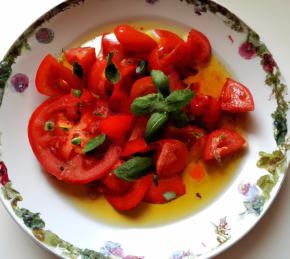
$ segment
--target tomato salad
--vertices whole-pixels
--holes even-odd
[[[50,54],[43,59],[36,74],[36,88],[40,93],[49,97],[33,113],[30,119],[28,133],[31,146],[36,157],[46,172],[67,183],[89,184],[98,190],[116,210],[125,211],[133,208],[143,201],[155,204],[166,203],[187,193],[182,175],[191,158],[202,160],[206,163],[214,161],[217,163],[246,147],[246,140],[239,133],[227,128],[217,128],[222,113],[242,113],[254,110],[254,103],[252,95],[247,87],[229,78],[225,83],[219,99],[201,93],[197,84],[184,84],[184,79],[198,72],[198,66],[206,64],[211,58],[212,50],[209,40],[203,33],[193,29],[188,33],[188,38],[184,40],[174,33],[166,30],[156,29],[147,34],[128,25],[119,25],[114,29],[114,33],[102,35],[102,48],[97,56],[93,47],[72,48],[64,51],[64,60],[70,65],[65,65]],[[198,165],[191,174],[199,178],[202,174],[202,166]]]

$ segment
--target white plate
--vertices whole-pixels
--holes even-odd
[[[276,195],[284,178],[284,173],[288,164],[285,141],[277,146],[273,132],[273,119],[271,115],[277,108],[276,98],[279,100],[279,111],[282,111],[284,96],[277,93],[283,88],[283,78],[279,75],[272,79],[281,80],[269,86],[265,84],[265,78],[273,75],[266,71],[260,63],[263,55],[258,52],[256,57],[246,61],[239,53],[239,48],[247,39],[248,33],[255,35],[249,28],[230,12],[212,2],[202,4],[198,1],[177,1],[164,0],[154,1],[115,0],[100,1],[89,0],[85,1],[68,1],[47,13],[28,29],[11,48],[5,59],[11,63],[15,60],[10,77],[7,82],[0,113],[2,140],[1,160],[5,162],[9,172],[10,182],[2,188],[1,200],[19,225],[40,244],[56,254],[68,257],[84,257],[87,252],[86,248],[96,251],[96,255],[110,256],[116,258],[125,258],[129,255],[151,258],[205,258],[217,254],[237,241],[253,227],[263,215]],[[109,24],[134,20],[160,20],[165,23],[178,25],[187,29],[194,27],[207,35],[216,54],[233,73],[236,79],[249,87],[255,99],[256,109],[249,117],[245,132],[249,143],[249,147],[232,181],[222,193],[205,208],[187,217],[163,225],[147,226],[120,227],[113,224],[106,224],[90,216],[70,202],[66,196],[56,188],[52,180],[42,172],[29,146],[27,135],[27,124],[30,116],[34,109],[45,98],[36,91],[33,83],[37,66],[43,57],[48,53],[59,55],[62,49],[75,44],[92,32],[97,31]],[[275,150],[282,153],[270,168],[275,171],[276,179],[267,170],[256,167],[256,163],[259,159],[259,150],[271,153]],[[29,221],[36,216],[27,212],[25,219],[17,216],[20,207],[33,212],[39,212],[46,226],[33,232]],[[15,89],[15,78],[20,80],[27,77],[19,77],[19,72],[27,76],[29,80],[28,88],[19,93],[19,80]],[[257,46],[260,51],[265,50],[263,43],[251,36],[250,41]],[[14,51],[24,47],[26,39],[30,50],[24,48],[20,56]],[[15,207],[20,195],[11,186],[13,182],[13,187],[20,192],[24,200]],[[258,180],[265,175],[263,185],[258,186]],[[266,192],[273,186],[268,200]],[[276,95],[272,95],[272,89],[276,89]],[[279,70],[274,66],[274,75]],[[243,27],[243,32],[236,31]],[[1,79],[4,74],[1,69]]]

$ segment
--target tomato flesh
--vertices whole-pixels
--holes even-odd
[[[110,204],[116,209],[120,211],[124,211],[132,209],[136,207],[143,199],[146,193],[147,192],[152,179],[152,174],[149,174],[135,181],[130,188],[125,194],[119,195],[105,194],[105,197]]]
[[[221,109],[228,112],[238,113],[242,112],[253,111],[254,109],[254,102],[253,97],[249,89],[245,86],[240,83],[229,78],[228,78],[223,87],[220,98],[221,102]]]
[[[58,62],[52,55],[48,54],[42,61],[37,70],[35,82],[37,90],[42,94],[49,96],[58,96],[64,94],[69,93],[71,89],[80,89],[81,85],[79,78],[73,74],[71,70],[67,68]]]
[[[157,44],[156,43],[151,37],[135,29],[131,26],[127,25],[118,25],[114,30],[114,32],[118,40],[124,49],[137,53],[149,52],[152,51]]]
[[[212,131],[207,137],[207,139],[205,145],[203,157],[205,161],[211,160],[215,160],[219,161],[223,158],[230,155],[235,153],[240,150],[245,146],[246,142],[243,137],[242,137],[236,132],[232,130],[228,129],[217,129],[219,130]]]
[[[166,193],[170,192],[171,194],[172,192],[175,197],[173,199],[177,198],[185,194],[186,190],[185,189],[185,185],[183,181],[181,176],[174,176],[174,177],[166,179],[162,179],[158,180],[158,185],[157,185],[152,181],[148,190],[144,198],[144,201],[149,203],[158,204],[166,203],[170,201],[172,201],[165,198],[166,197]]]

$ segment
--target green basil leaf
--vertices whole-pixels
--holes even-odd
[[[87,153],[94,150],[95,149],[102,144],[103,144],[106,138],[106,135],[104,134],[100,134],[98,137],[92,138],[88,141],[82,151],[83,153]]]
[[[82,91],[78,89],[72,89],[72,93],[75,97],[80,98],[82,94]]]
[[[44,125],[44,130],[47,131],[53,131],[55,126],[54,122],[52,121],[46,121]]]
[[[141,76],[146,76],[150,75],[150,73],[148,69],[148,61],[146,60],[141,60],[138,64],[136,68],[136,74],[143,75]]]
[[[112,83],[113,84],[117,84],[119,81],[121,77],[119,70],[117,68],[114,63],[112,63],[113,54],[114,53],[110,52],[107,57],[107,65],[105,69],[105,75],[108,81]]]
[[[194,92],[188,89],[183,89],[185,90],[177,90],[171,93],[165,100],[167,105],[168,111],[172,112],[175,111],[181,110],[183,107],[188,105],[191,101],[195,94]]]
[[[72,144],[75,145],[80,145],[82,141],[83,140],[79,137],[75,137],[77,138],[73,138],[71,141]]]
[[[128,181],[133,181],[138,179],[142,177],[152,170],[153,166],[153,163],[152,158],[148,157],[134,157],[124,163],[119,167],[112,172],[119,178]]]
[[[159,93],[156,94],[150,94],[140,97],[136,98],[131,105],[131,112],[136,115],[144,115],[152,113],[155,109],[157,105],[160,105],[160,103],[166,104],[163,96]]]
[[[165,192],[164,194],[163,192],[163,197],[164,197],[166,201],[170,201],[176,198],[177,196],[175,192]]]
[[[145,137],[147,141],[150,141],[154,139],[159,131],[164,128],[165,125],[168,120],[168,113],[165,112],[161,113],[156,112],[152,114],[148,121],[146,126]]]
[[[179,127],[177,128],[182,128],[189,124],[192,120],[191,119],[187,114],[187,113],[182,110],[178,110],[180,111],[175,111],[171,113],[171,117],[173,121],[174,126]]]
[[[73,73],[79,77],[81,80],[83,77],[83,71],[82,67],[79,63],[75,61],[73,64]]]
[[[168,77],[161,71],[157,70],[152,70],[151,73],[152,79],[154,84],[160,93],[162,93],[165,97],[169,95],[170,93],[170,85]]]

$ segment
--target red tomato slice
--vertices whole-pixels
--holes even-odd
[[[81,47],[77,48],[72,48],[67,50],[66,49],[64,53],[66,58],[68,62],[72,65],[76,62],[82,67],[84,74],[88,74],[88,72],[92,65],[95,63],[96,59],[95,48],[87,47]]]
[[[133,117],[132,115],[128,115],[118,114],[120,115],[115,115],[109,116],[109,117],[102,120],[100,124],[100,130],[107,135],[107,136],[116,141],[124,139],[128,134],[129,133],[132,126],[133,121]]]
[[[79,121],[70,120],[66,112],[73,107],[78,108],[81,100],[70,94],[54,98],[48,99],[37,108],[32,115],[29,122],[28,133],[30,144],[35,155],[45,171],[53,175],[60,180],[70,183],[77,183],[84,184],[100,178],[106,175],[119,158],[121,152],[121,148],[112,144],[102,151],[95,151],[95,155],[82,154],[82,150],[81,146],[73,145],[71,142],[73,138],[80,137],[84,143],[89,139],[98,135],[98,130],[90,128],[97,124],[101,117],[93,115],[96,108],[98,107],[92,106],[90,110],[88,106],[87,112],[80,115],[81,117]],[[58,124],[58,117],[65,118],[67,122],[70,122],[71,126],[63,130]],[[53,122],[54,126],[52,130],[45,130],[45,124],[48,122]],[[92,114],[89,114],[89,110]]]
[[[118,40],[121,44],[122,47],[127,50],[130,51],[137,53],[147,53],[153,50],[157,45],[157,43],[149,36],[144,33],[139,31],[128,25],[118,25],[114,30],[114,32]]]
[[[200,160],[203,156],[205,144],[207,139],[207,138],[206,134],[205,136],[202,136],[196,140],[196,142],[191,146],[189,150],[189,154],[188,157],[189,161],[196,161]]]
[[[164,139],[153,143],[153,146],[157,146],[157,150],[158,150],[157,154],[156,171],[157,175],[161,178],[169,178],[178,174],[182,173],[185,168],[187,160],[187,150],[185,144],[184,144],[180,141],[173,139]]]
[[[143,138],[145,137],[145,133],[148,120],[148,118],[144,116],[137,116],[139,117],[135,117],[135,119],[133,127],[129,140],[134,140],[139,138]]]
[[[113,86],[106,78],[105,73],[105,69],[107,65],[107,61],[103,60],[97,59],[94,64],[91,68],[88,75],[88,89],[93,93],[100,96],[101,98],[106,100],[111,94],[113,90]]]
[[[223,87],[220,98],[222,110],[230,112],[238,113],[242,112],[253,111],[255,107],[253,97],[249,89],[245,86],[240,83],[228,78]]]
[[[135,98],[143,96],[149,94],[158,92],[156,87],[153,82],[151,76],[147,76],[147,77],[142,78],[135,81],[131,89],[130,94],[130,99],[132,102]]]
[[[131,140],[127,142],[123,150],[122,155],[123,157],[127,157],[131,156],[136,153],[141,153],[145,152],[149,150],[149,147],[144,138],[136,138],[138,139]]]
[[[245,146],[246,142],[243,137],[242,137],[236,132],[232,130],[228,129],[219,129],[212,132],[208,135],[207,140],[205,144],[205,147],[203,156],[204,160],[215,160],[219,161],[223,158],[234,153],[235,153],[240,150]]]
[[[221,113],[220,102],[214,98],[210,96],[198,94],[194,97],[193,97],[191,102],[189,106],[190,111],[192,115],[196,116],[197,121],[198,121],[208,129],[212,129],[216,124],[220,117]]]
[[[182,90],[185,89],[185,85],[182,82],[178,73],[174,71],[172,71],[168,76],[168,77],[170,84],[170,88],[171,92],[174,91],[178,90]]]
[[[175,34],[171,32],[164,30],[155,30],[158,35],[159,35],[160,39],[160,43],[151,53],[148,60],[149,69],[151,70],[155,69],[156,70],[160,70],[167,74],[174,72],[174,67],[178,65],[182,60],[184,56],[185,46],[185,42],[179,37]]]
[[[107,200],[116,210],[123,211],[129,210],[135,208],[143,199],[147,191],[152,180],[152,174],[149,174],[139,179],[134,182],[133,183],[131,187],[125,194],[119,195],[113,195],[105,194],[105,197]]]
[[[64,94],[69,93],[71,89],[80,89],[81,85],[80,79],[75,75],[73,74],[71,70],[67,68],[58,62],[52,55],[48,54],[42,61],[38,68],[35,81],[36,87],[39,92],[45,95],[50,96],[56,96]]]
[[[107,57],[107,55],[111,52],[115,53],[120,51],[121,47],[121,45],[119,41],[117,40],[116,36],[112,33],[102,34],[102,49],[103,57]]]
[[[196,30],[193,29],[189,32],[188,37],[186,43],[186,49],[187,61],[189,66],[193,64],[200,64],[205,62],[209,60],[211,56],[211,46],[209,41],[207,37],[202,33]]]
[[[130,113],[130,101],[128,96],[124,90],[122,90],[120,84],[116,84],[114,87],[113,93],[112,94],[109,98],[109,101],[108,101],[110,109],[114,112],[119,113]]]
[[[109,173],[99,180],[102,186],[101,187],[102,193],[111,194],[122,194],[129,190],[130,186],[131,188],[132,183],[121,179],[116,176],[113,172],[116,169],[121,165],[122,165],[123,161],[121,160],[119,160],[112,168],[110,173]]]
[[[170,201],[172,201],[165,198],[164,193],[166,197],[166,193],[171,192],[175,194],[176,195],[175,199],[185,194],[186,190],[185,189],[185,185],[183,181],[181,176],[174,176],[174,177],[166,179],[162,179],[158,180],[158,185],[157,187],[153,181],[152,181],[148,190],[144,198],[144,201],[149,203],[158,204],[166,203]]]

